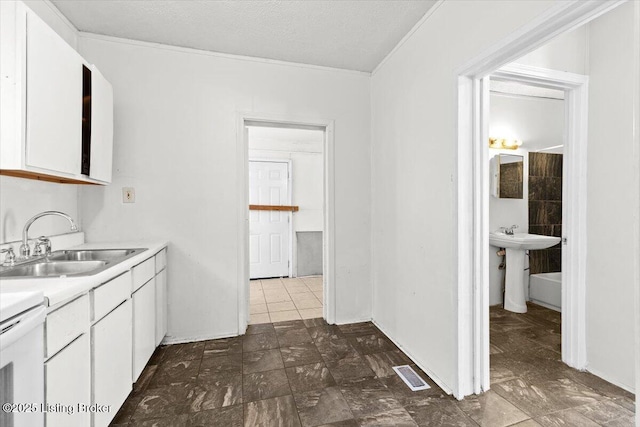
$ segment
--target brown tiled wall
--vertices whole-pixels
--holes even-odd
[[[529,233],[561,237],[562,233],[562,172],[563,156],[559,154],[537,153],[529,153]],[[543,250],[530,251],[530,273],[532,274],[561,271],[561,245],[559,244],[551,248]]]

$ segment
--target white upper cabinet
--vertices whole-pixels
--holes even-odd
[[[82,57],[37,16],[33,13],[27,13],[26,77],[27,96],[26,125],[26,165],[58,172],[77,174],[80,169],[82,121]]]
[[[95,66],[91,66],[92,87],[91,132],[90,177],[105,182],[110,182],[112,175],[113,120],[113,93],[111,85],[98,70]]]
[[[113,126],[113,96],[111,86],[94,65],[89,64],[51,28],[21,1],[0,2],[0,90],[2,94],[0,106],[0,174],[58,182],[103,184],[111,182]]]

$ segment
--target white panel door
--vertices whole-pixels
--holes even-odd
[[[250,215],[250,279],[289,276],[290,212],[251,210]],[[288,184],[288,162],[249,161],[249,203],[256,205],[290,205],[290,198]]]

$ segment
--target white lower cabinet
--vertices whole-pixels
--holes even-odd
[[[93,411],[93,427],[108,426],[132,389],[132,307],[131,300],[127,300],[98,322],[91,327],[92,345],[92,354],[93,397],[92,404],[111,407],[109,411]]]
[[[46,414],[46,427],[85,427],[91,424],[91,416],[89,411],[83,411],[78,405],[89,405],[91,401],[91,351],[89,335],[85,333],[79,337],[45,363],[46,403],[49,409]],[[70,411],[63,410],[63,408],[70,408]]]
[[[160,345],[167,332],[167,290],[167,272],[165,268],[157,274],[155,279],[156,289],[156,318],[155,341],[156,346]]]
[[[88,292],[60,306],[53,307],[47,315],[45,326],[45,403],[54,410],[46,413],[46,427],[70,427],[79,426],[107,427],[132,390],[132,385],[139,377],[155,350],[167,333],[167,287],[166,248],[129,270],[96,286]],[[72,414],[60,408],[72,408]]]
[[[155,313],[156,307],[155,278],[152,278],[132,295],[133,305],[133,383],[137,380],[155,350]]]

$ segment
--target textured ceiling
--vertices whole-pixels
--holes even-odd
[[[277,0],[236,0],[232,1],[154,0],[52,0],[62,13],[80,30],[105,35],[225,53],[370,72],[436,2],[428,0],[330,0],[326,1],[306,0],[285,1]]]

